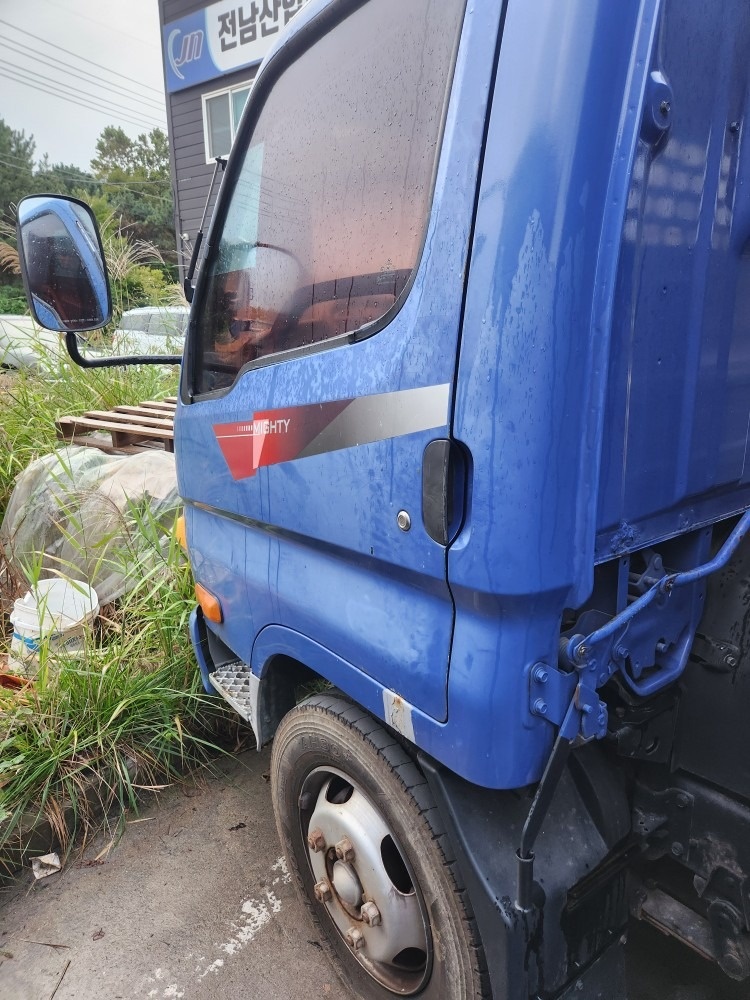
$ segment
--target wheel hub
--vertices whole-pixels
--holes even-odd
[[[354,909],[362,908],[362,887],[353,865],[337,860],[333,866],[332,883],[338,897],[348,906]]]
[[[316,834],[312,845],[308,843],[308,856],[315,883],[327,882],[333,891],[315,894],[319,905],[325,907],[337,931],[346,942],[353,957],[383,986],[402,996],[415,993],[424,985],[429,967],[429,924],[422,900],[414,885],[403,854],[380,812],[363,792],[341,776],[328,773],[321,784],[319,772],[308,777],[307,786],[315,779],[318,790],[313,811],[303,832],[306,841],[311,830]]]

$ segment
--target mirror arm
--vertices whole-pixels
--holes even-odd
[[[83,368],[121,367],[130,365],[145,364],[179,365],[182,361],[182,355],[147,356],[117,356],[94,359],[87,358],[79,352],[77,333],[69,332],[64,335],[67,351],[74,363]]]

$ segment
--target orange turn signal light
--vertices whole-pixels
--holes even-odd
[[[219,600],[204,587],[200,584],[195,584],[195,591],[196,598],[206,618],[211,621],[218,624],[223,623],[223,611]]]
[[[186,523],[184,515],[180,515],[176,520],[174,530],[175,538],[182,549],[187,553],[187,546]]]

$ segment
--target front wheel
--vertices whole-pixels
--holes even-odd
[[[274,740],[271,771],[272,793],[277,826],[293,877],[339,975],[359,998],[379,1000],[397,995],[450,1000],[476,1000],[490,996],[485,963],[474,920],[438,812],[424,776],[400,743],[367,713],[337,695],[318,695],[305,700],[284,718]]]

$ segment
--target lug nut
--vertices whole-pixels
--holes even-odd
[[[315,884],[314,889],[315,896],[318,901],[322,903],[329,902],[332,898],[332,890],[329,882],[325,879],[324,879]]]
[[[362,931],[355,927],[350,927],[345,935],[346,942],[352,950],[357,951],[365,947],[365,939]]]
[[[310,850],[316,853],[325,850],[326,846],[325,836],[320,828],[316,828],[308,833],[307,842]]]
[[[335,849],[336,855],[339,860],[346,862],[353,862],[355,854],[353,846],[348,837],[344,837],[336,844]]]
[[[361,915],[364,922],[373,927],[381,924],[381,915],[375,903],[371,901],[366,901],[361,908]]]

